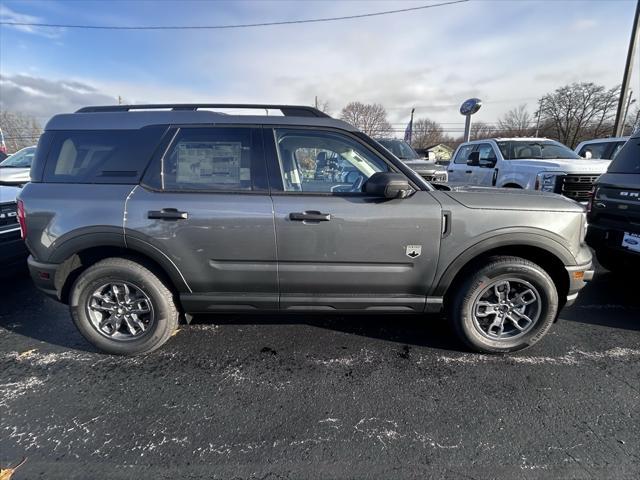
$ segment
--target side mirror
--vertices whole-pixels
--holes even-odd
[[[468,157],[467,164],[469,166],[479,166],[479,157],[480,153],[476,151],[470,153]]]
[[[364,192],[370,195],[390,199],[405,198],[413,191],[408,181],[403,175],[397,173],[381,172],[373,174],[365,183],[363,188]]]

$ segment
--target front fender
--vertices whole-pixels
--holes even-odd
[[[566,266],[572,266],[577,264],[576,259],[569,249],[562,244],[560,239],[556,239],[549,235],[551,232],[544,232],[534,229],[522,230],[524,231],[499,233],[491,232],[491,237],[482,239],[464,249],[452,262],[437,273],[433,288],[428,296],[443,296],[455,277],[465,265],[483,254],[502,247],[532,247],[545,251],[554,256]]]

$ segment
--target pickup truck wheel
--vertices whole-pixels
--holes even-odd
[[[179,315],[174,302],[172,293],[157,275],[148,268],[134,261],[123,258],[108,258],[93,265],[83,272],[75,282],[70,293],[70,309],[75,325],[86,339],[100,349],[109,353],[123,355],[133,355],[151,352],[165,343],[177,327]]]
[[[558,308],[558,294],[555,285],[549,276],[541,267],[530,261],[517,257],[495,257],[459,285],[450,306],[449,314],[456,332],[463,342],[475,351],[487,353],[505,353],[521,350],[534,344],[544,336],[554,322]]]

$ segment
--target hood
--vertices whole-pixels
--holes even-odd
[[[412,160],[402,160],[403,163],[408,166],[415,171],[438,171],[445,170],[444,166],[439,165],[432,161],[428,161],[420,159],[416,159]]]
[[[539,191],[504,188],[465,186],[454,186],[446,194],[466,207],[473,209],[506,210],[553,211],[585,212],[585,208],[576,202],[561,195]]]
[[[0,170],[0,183],[24,184],[30,181],[30,168],[22,168],[2,167]]]
[[[0,185],[0,203],[10,203],[16,202],[17,195],[21,192],[21,188],[13,186]]]
[[[514,166],[525,166],[547,171],[561,171],[569,173],[587,173],[602,174],[606,171],[611,161],[607,160],[551,159],[542,160],[530,159],[523,160],[512,160],[507,161]]]

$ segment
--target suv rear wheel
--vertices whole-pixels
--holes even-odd
[[[558,294],[554,283],[544,269],[532,262],[521,257],[493,257],[474,274],[458,285],[450,306],[449,314],[456,332],[463,342],[475,351],[489,353],[505,353],[524,349],[534,344],[544,336],[555,320],[558,310]]]
[[[131,355],[151,352],[165,343],[177,327],[179,315],[174,302],[172,293],[158,276],[145,266],[132,260],[121,258],[108,258],[93,265],[83,272],[74,283],[70,297],[70,309],[75,324],[85,338],[100,349],[109,353],[123,355]]]

